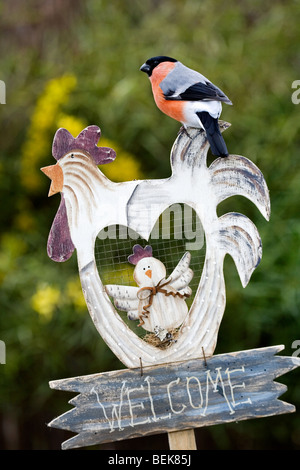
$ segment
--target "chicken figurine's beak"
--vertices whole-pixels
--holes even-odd
[[[48,196],[49,197],[57,193],[62,191],[63,187],[63,172],[58,162],[57,164],[41,168],[41,171],[44,173],[52,180],[49,191]]]
[[[153,270],[149,269],[144,273],[151,279],[152,277],[152,271]]]

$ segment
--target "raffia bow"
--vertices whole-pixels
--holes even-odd
[[[162,288],[166,286],[171,282],[171,278],[164,283],[162,283],[163,279],[161,279],[156,286],[148,287],[143,287],[137,292],[137,296],[139,300],[144,300],[149,299],[149,303],[143,307],[143,312],[139,317],[141,321],[138,326],[142,326],[145,322],[144,323],[143,317],[147,318],[150,313],[149,309],[153,302],[153,297],[158,293],[163,293],[166,297],[170,296],[177,297],[181,298],[181,299],[190,297],[190,294],[182,294],[178,292],[170,291]],[[144,297],[142,293],[148,290],[149,294]]]

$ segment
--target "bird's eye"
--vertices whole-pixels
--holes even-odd
[[[74,154],[72,152],[71,157],[72,158],[74,158]]]

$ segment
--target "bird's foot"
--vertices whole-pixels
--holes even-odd
[[[185,126],[181,126],[179,130],[177,135],[179,135],[183,133],[187,135],[191,140],[192,138],[189,134]]]

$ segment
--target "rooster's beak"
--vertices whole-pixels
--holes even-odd
[[[63,172],[59,164],[57,162],[57,164],[41,168],[41,171],[44,173],[52,180],[49,191],[48,196],[49,197],[57,193],[62,191],[63,187]]]

